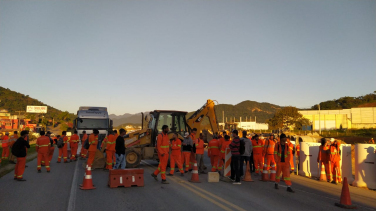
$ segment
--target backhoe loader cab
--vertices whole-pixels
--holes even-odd
[[[188,128],[185,117],[187,113],[188,112],[178,111],[154,110],[156,111],[150,112],[150,119],[149,123],[148,128],[153,130],[152,134],[153,146],[156,146],[156,142],[158,134],[162,133],[162,128],[163,124],[168,126],[170,130],[169,134],[172,133],[177,133],[180,139],[181,137],[181,140],[184,136],[184,132],[188,132]]]
[[[126,153],[126,164],[127,168],[134,168],[138,166],[141,160],[145,160],[149,159],[154,160],[158,160],[157,152],[155,148],[157,144],[157,138],[158,134],[162,133],[162,126],[167,124],[170,130],[168,134],[170,139],[171,139],[174,133],[177,133],[179,138],[183,141],[184,133],[189,131],[189,128],[186,122],[185,115],[186,117],[187,112],[180,111],[160,110],[155,110],[145,117],[142,118],[142,129],[128,134],[124,137],[125,141]]]

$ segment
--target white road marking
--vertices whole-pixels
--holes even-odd
[[[75,204],[77,188],[77,181],[78,169],[78,165],[79,161],[77,159],[75,167],[74,174],[71,187],[70,195],[68,204],[67,211],[74,211],[75,209]],[[77,151],[79,152],[81,148],[80,146],[79,146]]]

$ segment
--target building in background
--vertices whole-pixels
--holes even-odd
[[[376,107],[366,107],[362,108],[355,108],[339,110],[305,110],[299,111],[303,116],[303,117],[308,119],[312,124],[312,130],[318,131],[321,126],[321,130],[344,129],[355,129],[372,128],[376,128]]]

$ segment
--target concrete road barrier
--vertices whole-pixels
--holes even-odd
[[[354,178],[352,172],[352,165],[351,148],[351,144],[341,144],[341,162],[340,160],[341,170],[342,179],[343,181],[344,177],[347,177],[347,181],[351,184],[354,180]]]
[[[320,171],[319,167],[318,166],[317,160],[319,149],[320,143],[305,142],[301,142],[300,145],[301,145],[300,158],[299,170],[298,174],[302,176],[313,177],[319,177]]]
[[[376,144],[356,144],[355,147],[355,179],[352,184],[353,186],[360,187],[365,187],[371,189],[376,189],[376,156],[375,152],[376,148]]]

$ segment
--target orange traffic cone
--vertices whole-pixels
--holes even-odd
[[[268,180],[269,182],[269,174],[267,169],[267,165],[268,164],[264,163],[263,172],[262,173],[262,177],[261,181],[267,182]]]
[[[321,164],[321,172],[320,176],[319,181],[326,182],[327,182],[326,172],[325,171],[325,167],[324,163],[320,162]]]
[[[196,161],[193,166],[192,175],[191,180],[189,180],[189,182],[200,183],[201,183],[199,180],[198,170],[197,163]]]
[[[276,174],[276,165],[274,162],[271,166],[270,175],[270,180],[268,181],[275,182]]]
[[[250,168],[250,164],[251,163],[247,162],[247,166],[244,179],[243,180],[243,181],[250,182],[254,182],[251,177]]]
[[[344,177],[343,186],[340,201],[340,203],[335,203],[335,206],[342,207],[340,208],[353,209],[357,209],[355,208],[357,207],[352,205],[350,196],[348,184],[347,179],[347,177]]]
[[[91,167],[87,167],[83,182],[84,183],[80,185],[80,189],[84,190],[88,190],[95,189],[96,187],[95,188],[92,182]]]

